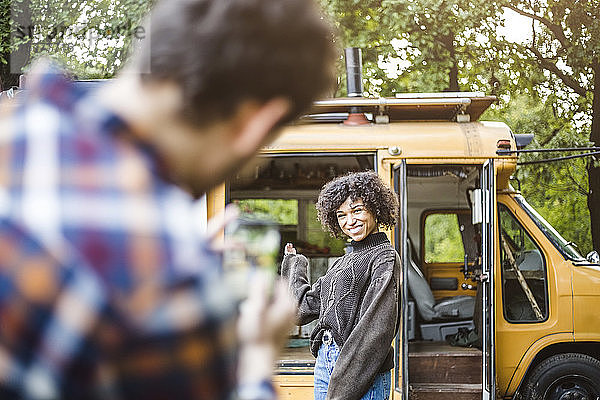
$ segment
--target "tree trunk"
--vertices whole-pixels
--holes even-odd
[[[591,160],[588,165],[589,192],[587,201],[590,214],[592,241],[594,249],[600,251],[600,167],[595,166]],[[590,139],[596,146],[600,146],[600,62],[596,61],[593,65],[594,77],[593,99],[592,108],[592,122],[591,126]]]
[[[10,65],[6,64],[0,64],[0,90],[7,90],[11,88],[19,85],[19,74],[15,74],[11,73],[10,69]],[[11,56],[7,53],[4,57],[8,58]]]
[[[455,59],[453,57],[452,63],[453,63],[450,69],[449,74],[449,86],[448,91],[453,92],[459,92],[460,90],[458,82],[458,67]]]
[[[454,35],[451,35],[448,40],[447,47],[450,53],[450,60],[451,64],[449,72],[449,83],[448,92],[456,92],[460,91],[458,80],[458,67],[457,62],[456,51],[454,43]]]
[[[460,91],[458,80],[458,75],[459,71],[457,63],[456,49],[454,44],[455,36],[452,31],[446,35],[440,36],[440,41],[443,47],[448,51],[449,55],[450,67],[448,73],[448,88],[442,91],[449,92],[456,92]]]

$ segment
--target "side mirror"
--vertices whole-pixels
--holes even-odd
[[[597,251],[594,250],[587,254],[586,259],[591,263],[596,264],[600,264],[600,256]]]

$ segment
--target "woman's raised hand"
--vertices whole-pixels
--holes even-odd
[[[297,254],[296,249],[294,248],[292,243],[287,243],[284,250],[284,255],[291,254]]]

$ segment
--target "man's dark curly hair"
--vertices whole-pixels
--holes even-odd
[[[225,120],[246,100],[265,102],[280,96],[291,101],[291,110],[282,123],[290,121],[303,113],[315,99],[330,89],[333,77],[335,53],[332,29],[320,15],[313,1],[307,0],[161,0],[151,14],[150,40],[143,41],[139,61],[141,69],[149,72],[142,75],[144,81],[170,80],[180,84],[183,92],[183,116],[189,121],[200,125]]]
[[[389,228],[395,225],[399,210],[398,196],[392,190],[385,185],[374,171],[366,171],[349,173],[336,178],[324,185],[320,193],[316,206],[319,220],[324,228],[334,237],[342,237],[342,232],[337,219],[336,212],[341,205],[349,198],[353,201],[361,199],[369,212],[373,215],[378,226]]]

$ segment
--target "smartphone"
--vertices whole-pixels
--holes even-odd
[[[246,215],[239,218],[226,227],[225,234],[226,250],[223,255],[224,272],[235,295],[241,299],[246,297],[249,289],[248,285],[249,279],[254,271],[259,270],[266,272],[273,282],[277,273],[277,257],[279,253],[281,238],[278,225],[271,220]],[[271,284],[269,290],[273,289]]]

